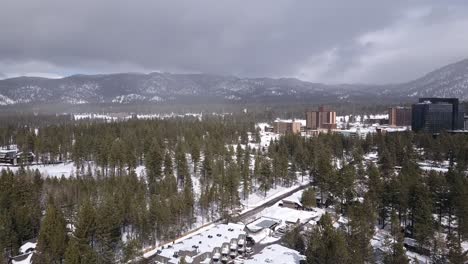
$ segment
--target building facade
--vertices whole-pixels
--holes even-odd
[[[301,132],[301,123],[296,121],[276,121],[274,122],[273,131],[276,133],[284,135],[285,134],[297,134]]]
[[[412,110],[411,108],[407,107],[392,107],[388,109],[389,121],[389,125],[394,126],[411,126]]]
[[[443,131],[458,130],[463,130],[464,126],[463,122],[464,112],[463,106],[459,105],[458,99],[454,98],[420,98],[419,103],[412,105],[412,130],[416,132],[439,133]]]
[[[307,111],[306,114],[306,128],[309,129],[313,130],[322,129],[336,129],[336,113],[335,111],[331,111],[328,107],[320,106],[318,110],[319,111]]]

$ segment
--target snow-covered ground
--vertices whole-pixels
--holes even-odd
[[[25,166],[25,169],[29,169],[33,171],[38,170],[39,170],[44,177],[61,177],[63,176],[67,178],[73,175],[75,175],[76,168],[74,163],[72,162],[67,162],[65,163],[56,164],[40,165],[35,165]],[[4,169],[6,170],[8,169],[14,172],[18,171],[20,167],[18,166],[12,166],[8,164],[0,164],[0,170]]]
[[[257,192],[250,194],[248,198],[244,200],[241,200],[241,204],[245,207],[244,208],[243,212],[245,212],[262,205],[266,202],[278,197],[295,189],[300,186],[304,186],[309,184],[310,182],[308,177],[304,177],[304,181],[301,181],[301,177],[299,177],[296,183],[290,187],[286,187],[278,186],[274,189],[267,191],[266,195],[262,192]]]
[[[69,161],[64,163],[54,164],[47,164],[31,165],[25,166],[26,171],[27,170],[35,171],[37,168],[43,177],[49,177],[53,178],[62,177],[62,176],[66,178],[75,177],[77,169],[74,162]],[[9,170],[16,172],[21,168],[18,166],[13,166],[9,164],[0,163],[0,172],[2,169]],[[144,175],[145,171],[145,166],[138,166],[135,170],[136,174],[140,177]],[[94,173],[97,169],[93,162],[88,162],[83,166],[85,173],[88,168],[89,164],[93,173]]]
[[[274,206],[268,207],[258,214],[260,215],[273,218],[282,220],[282,223],[305,223],[312,219],[320,219],[321,215],[326,212],[322,209],[318,208],[314,208],[310,211],[293,209],[292,208],[282,207],[278,205],[282,202],[277,202]],[[291,200],[300,200],[303,191],[299,191],[284,199]]]
[[[311,211],[301,210],[278,206],[282,202],[277,202],[272,206],[268,207],[261,211],[255,214],[252,218],[259,219],[249,224],[249,227],[253,227],[255,230],[255,223],[264,219],[269,220],[278,221],[279,223],[278,228],[283,228],[288,225],[299,224],[304,224],[308,222],[315,224],[321,217],[325,213],[325,209],[315,208]],[[269,229],[265,229],[255,234],[251,234],[251,235],[257,243],[264,244],[270,243],[280,240],[278,239],[282,238]],[[303,191],[297,191],[283,200],[296,200],[300,201]]]

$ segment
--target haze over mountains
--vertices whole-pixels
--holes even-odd
[[[457,97],[463,100],[468,100],[468,59],[438,69],[418,79],[407,83],[386,85],[366,85],[356,84],[336,85],[307,82],[291,78],[274,79],[270,78],[243,78],[204,74],[187,74],[153,73],[148,74],[132,73],[88,75],[75,75],[60,79],[51,79],[35,77],[22,77],[0,80],[0,105],[31,104],[80,104],[113,103],[117,104],[191,102],[202,103],[225,102],[281,102],[302,101],[313,102],[362,101],[370,98],[394,101],[408,100],[413,97],[433,96],[440,97]]]

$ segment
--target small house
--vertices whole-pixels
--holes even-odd
[[[298,210],[302,210],[303,208],[303,206],[301,202],[296,200],[287,199],[283,199],[279,205],[279,206],[283,207],[290,208]]]

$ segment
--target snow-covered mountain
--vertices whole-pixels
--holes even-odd
[[[407,96],[424,97],[455,97],[464,100],[468,100],[468,59],[467,59],[451,64],[429,73],[424,76],[423,77],[408,83],[400,85],[398,91]]]
[[[159,73],[142,74],[134,73],[124,73],[120,74],[98,75],[76,75],[60,79],[53,79],[22,77],[8,79],[0,81],[0,105],[24,103],[66,103],[73,104],[96,103],[112,103],[125,104],[146,102],[151,103],[157,103],[173,101],[219,102],[224,101],[246,101],[303,100],[308,98],[329,97],[334,98],[339,86],[331,86],[306,82],[295,79],[243,78],[202,74],[181,74]]]
[[[468,59],[467,59],[448,65],[431,72],[420,78],[407,83],[383,86],[378,93],[379,96],[383,97],[396,94],[403,98],[405,97],[409,98],[416,97],[454,97],[466,101],[468,100]]]
[[[132,73],[89,75],[75,75],[60,79],[52,79],[32,77],[22,77],[0,80],[0,105],[8,105],[24,103],[62,103],[71,104],[104,103],[127,104],[140,103],[189,102],[209,103],[218,102],[280,102],[363,101],[371,99],[378,100],[398,100],[424,96],[456,97],[468,100],[468,59],[444,67],[412,82],[401,84],[380,86],[376,85],[330,85],[307,82],[291,78],[274,79],[270,78],[243,78],[204,74],[187,74],[153,73],[148,74]]]

